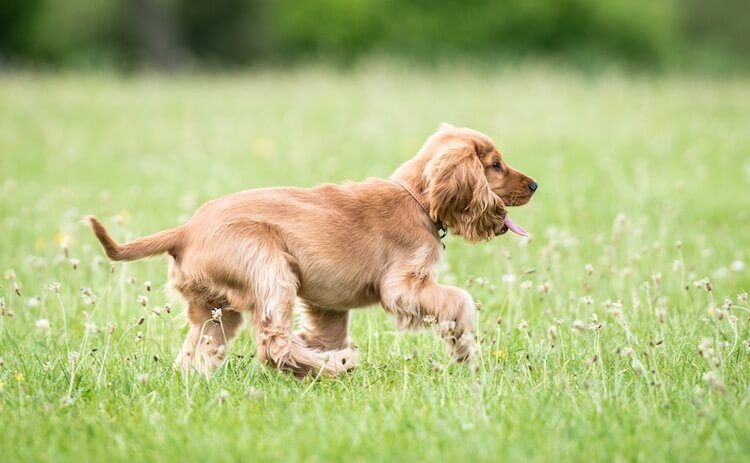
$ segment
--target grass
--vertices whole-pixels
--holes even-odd
[[[584,461],[742,461],[750,454],[750,312],[738,295],[750,288],[750,194],[750,81],[679,77],[580,76],[547,69],[523,69],[498,73],[472,69],[427,74],[372,67],[343,75],[315,69],[237,76],[153,77],[11,75],[0,78],[0,263],[3,315],[0,319],[0,461],[385,461]],[[441,281],[468,288],[482,305],[479,320],[481,358],[474,369],[451,363],[439,340],[429,332],[399,334],[380,308],[355,312],[351,326],[362,357],[359,370],[333,380],[296,380],[258,365],[249,331],[241,334],[226,365],[211,379],[177,373],[170,367],[185,330],[177,307],[164,295],[165,259],[110,265],[80,217],[95,212],[122,240],[176,225],[205,200],[240,189],[283,184],[303,186],[389,175],[444,120],[483,130],[496,140],[510,164],[534,176],[542,186],[530,205],[513,211],[514,218],[535,236],[527,243],[510,234],[482,245],[469,245],[449,235]]]

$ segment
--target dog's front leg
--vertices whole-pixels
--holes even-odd
[[[396,317],[402,327],[416,327],[421,325],[434,323],[438,332],[442,335],[451,349],[454,359],[458,361],[469,361],[476,355],[477,351],[474,334],[476,325],[476,306],[470,294],[463,289],[438,284],[432,281],[424,281],[416,282],[403,281],[383,289],[383,306]]]

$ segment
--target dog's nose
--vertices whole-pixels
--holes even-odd
[[[537,182],[533,181],[528,186],[531,191],[534,192],[537,190],[538,186]]]

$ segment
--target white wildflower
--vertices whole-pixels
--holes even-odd
[[[575,320],[572,324],[572,331],[576,334],[581,334],[586,331],[586,326],[584,322],[580,320]]]
[[[50,327],[50,323],[48,319],[42,318],[43,319],[38,319],[35,323],[36,328],[40,331],[45,332],[49,331]]]

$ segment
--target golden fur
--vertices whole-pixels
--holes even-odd
[[[404,327],[418,327],[430,318],[444,328],[445,336],[456,360],[470,360],[474,352],[475,308],[472,297],[462,289],[442,285],[436,282],[436,266],[443,253],[437,223],[470,242],[483,241],[508,231],[504,224],[505,206],[519,206],[529,201],[536,186],[532,179],[506,165],[490,139],[479,131],[443,125],[411,159],[397,169],[392,178],[407,187],[379,178],[341,185],[326,184],[313,188],[272,188],[248,190],[205,203],[186,224],[120,245],[113,240],[98,220],[91,216],[90,223],[110,259],[133,260],[168,252],[170,285],[185,299],[190,329],[176,364],[184,368],[195,368],[207,375],[220,364],[246,313],[252,320],[261,362],[300,375],[321,372],[331,376],[355,367],[357,357],[348,337],[348,310],[379,303]],[[293,332],[295,305],[301,309],[301,330]],[[214,308],[222,308],[220,321],[211,317]]]

